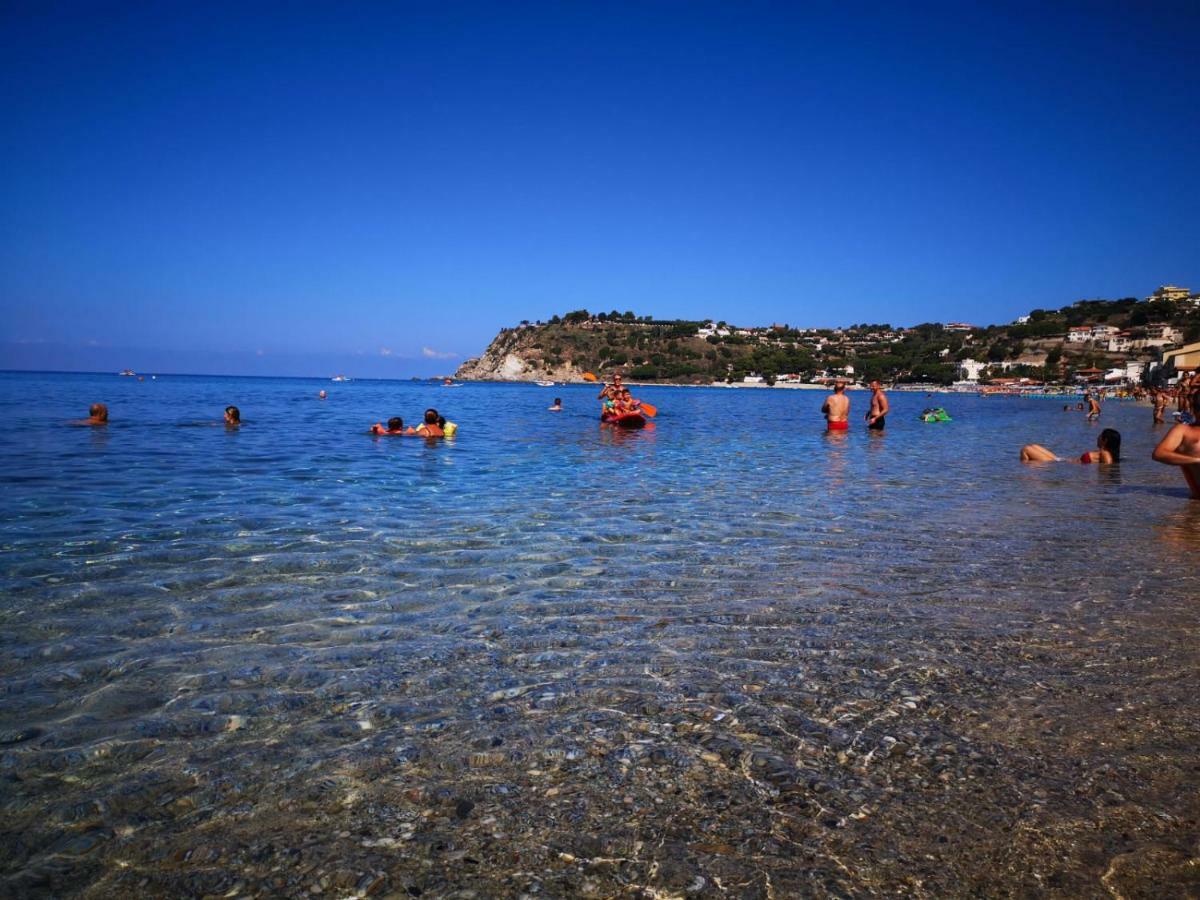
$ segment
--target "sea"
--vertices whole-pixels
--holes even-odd
[[[1149,458],[1163,432],[1146,404],[1110,400],[1096,423],[1065,401],[895,392],[884,432],[863,428],[868,394],[851,392],[851,430],[825,434],[818,392],[638,386],[659,414],[640,432],[601,426],[595,385],[539,385],[154,375],[2,373],[0,389],[0,896],[655,897],[1189,895],[1193,891],[1200,802],[1200,509],[1177,470]],[[1069,458],[1094,448],[1102,427],[1122,433],[1120,465],[1020,464],[1019,447],[1036,441]],[[453,440],[370,436],[370,425],[397,415],[414,425],[430,407],[460,426]],[[107,427],[73,427],[98,400],[111,410]],[[924,424],[919,413],[942,405],[953,421]],[[241,408],[241,428],[220,423],[228,404]]]

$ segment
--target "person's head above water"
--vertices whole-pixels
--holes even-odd
[[[1108,451],[1111,455],[1114,462],[1119,461],[1121,444],[1121,436],[1119,432],[1111,428],[1106,428],[1098,435],[1097,445],[1100,449]]]
[[[437,425],[439,420],[439,415],[436,409],[430,408],[424,412],[424,423],[428,425]]]
[[[226,406],[224,413],[224,419],[227,424],[240,424],[240,412],[237,406]]]
[[[102,403],[93,403],[89,408],[89,415],[92,420],[98,423],[107,423],[108,419],[108,411],[106,405]]]
[[[327,391],[323,389],[319,391],[318,397],[323,400],[327,398]]]
[[[387,428],[390,431],[402,431],[404,426],[403,419],[400,417],[392,417],[388,419]]]

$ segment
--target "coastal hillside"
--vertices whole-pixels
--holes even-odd
[[[978,326],[968,323],[927,323],[909,327],[863,323],[835,329],[798,328],[785,324],[751,327],[701,320],[658,320],[628,312],[593,313],[583,310],[502,329],[480,357],[467,360],[456,372],[457,379],[509,381],[580,381],[587,372],[602,379],[617,371],[635,381],[698,384],[751,380],[804,382],[842,375],[865,381],[876,378],[895,383],[951,383],[962,378],[1024,377],[1050,381],[1067,380],[1079,372],[1102,371],[1158,360],[1163,348],[1200,339],[1200,295],[1168,286],[1145,299],[1082,300],[1057,310],[1036,310],[1007,325]]]

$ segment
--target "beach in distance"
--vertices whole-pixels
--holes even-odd
[[[865,429],[868,395],[852,391],[848,431],[826,434],[819,392],[635,387],[658,412],[642,431],[601,426],[596,386],[362,380],[0,373],[0,548],[0,774],[0,895],[18,897],[793,897],[1190,896],[1195,894],[1200,742],[1200,501],[1191,500],[1177,469],[1149,458],[1165,430],[1142,402],[1107,402],[1097,422],[1056,402],[893,391],[885,431]],[[1018,448],[1036,442],[1078,458],[1109,427],[1123,436],[1120,465],[1021,464]],[[395,415],[414,425],[430,406],[459,426],[453,440],[398,439],[366,433]],[[108,405],[108,426],[71,427],[95,401]],[[220,424],[229,404],[240,409],[241,427]],[[920,420],[934,404],[953,421]]]

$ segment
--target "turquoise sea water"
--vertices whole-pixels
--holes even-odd
[[[0,553],[0,753],[5,839],[0,861],[10,891],[103,895],[137,886],[166,895],[210,891],[297,895],[330,878],[334,896],[367,891],[376,875],[389,890],[517,895],[558,866],[556,896],[632,884],[679,892],[774,873],[774,884],[821,893],[902,888],[913,864],[867,828],[938,854],[947,850],[888,804],[898,793],[855,768],[874,747],[971,744],[989,766],[1019,763],[1042,792],[1066,789],[1020,722],[1019,697],[1055,722],[1070,719],[1064,697],[1076,696],[1075,727],[1055,752],[1090,753],[1104,694],[1151,676],[1125,661],[1170,652],[1181,696],[1197,686],[1176,643],[1196,633],[1200,512],[1176,471],[1148,459],[1157,437],[1147,406],[1109,402],[1098,425],[1054,402],[895,393],[885,434],[859,427],[868,396],[854,393],[851,432],[823,434],[819,392],[645,388],[636,393],[661,409],[653,429],[627,433],[599,427],[594,388],[162,376],[0,374]],[[674,884],[648,852],[621,879],[562,861],[632,853],[619,814],[644,805],[642,838],[668,828],[685,869]],[[991,833],[979,815],[1052,815],[1045,799],[934,797],[913,786],[906,802],[932,820],[950,803],[968,831]],[[698,784],[720,783],[726,797],[751,788],[756,755],[827,786],[802,799],[764,777],[758,799],[719,815]],[[1108,426],[1125,436],[1121,466],[1020,465],[1016,450],[1030,440],[1077,457]],[[781,816],[815,822],[805,873],[773,861],[765,806],[792,797]],[[461,426],[454,441],[371,437],[368,426],[396,414],[415,424],[430,405]],[[1151,745],[1167,772],[1196,733],[1191,715]],[[109,404],[110,426],[68,427],[95,400]],[[1087,811],[1062,807],[1061,828],[1096,831]],[[954,422],[924,425],[916,416],[925,405],[945,405]],[[215,425],[230,402],[242,408],[243,428]],[[670,777],[638,775],[657,750]],[[1085,880],[1100,862],[1080,855],[1069,874]],[[572,843],[583,832],[608,842],[589,855]],[[855,856],[853,877],[828,861]],[[1130,746],[1113,767],[1151,751]],[[1178,715],[1160,697],[1156,722]]]

